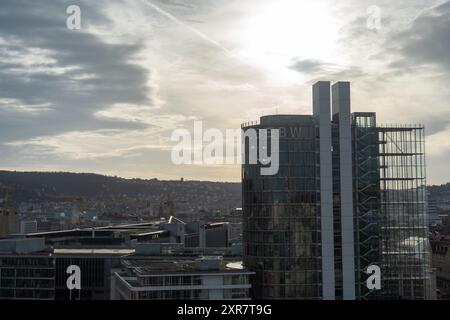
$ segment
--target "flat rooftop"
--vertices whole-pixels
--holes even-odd
[[[134,249],[118,248],[63,248],[54,248],[54,255],[112,255],[123,256],[132,254],[136,251]]]
[[[271,125],[293,125],[308,124],[312,124],[314,120],[312,115],[285,114],[281,114],[283,115],[274,115],[262,116],[260,119],[260,123],[262,126]]]
[[[97,227],[94,229],[96,238],[111,238],[116,234],[120,234],[124,236],[129,236],[136,239],[155,236],[160,237],[168,235],[168,231],[162,229],[158,224],[150,223],[142,223],[140,224],[114,225],[114,226]],[[70,238],[92,238],[93,228],[84,228],[82,229],[75,229],[56,231],[37,232],[26,234],[27,238],[44,237],[47,239]]]
[[[208,266],[208,260],[205,266],[203,263],[205,260],[200,261],[194,259],[188,260],[175,260],[163,259],[159,260],[141,259],[127,259],[123,261],[124,266],[134,270],[137,275],[143,277],[155,274],[175,273],[213,273],[215,272],[246,273],[246,271],[243,267],[242,262],[237,260],[231,261],[220,260],[212,261],[213,265],[216,261],[218,265]],[[201,264],[204,267],[200,267]]]

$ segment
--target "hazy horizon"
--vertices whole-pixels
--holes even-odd
[[[28,171],[0,170],[0,172],[5,171],[9,172],[28,173],[57,173],[80,174],[87,174],[98,175],[112,178],[116,178],[130,180],[138,179],[145,180],[151,180],[155,179],[159,181],[176,182],[181,182],[181,179],[183,178],[183,182],[198,182],[227,183],[231,183],[236,184],[241,183],[241,180],[236,181],[220,180],[213,180],[191,179],[187,179],[184,177],[177,178],[171,179],[160,179],[156,177],[143,178],[141,177],[125,177],[117,175],[111,174],[103,174],[95,172],[87,172],[65,171],[37,171],[39,170]],[[427,183],[427,186],[441,186],[445,185],[450,184],[450,181],[445,183],[439,184],[433,184]]]

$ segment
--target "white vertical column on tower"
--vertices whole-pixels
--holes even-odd
[[[313,113],[318,124],[319,129],[320,167],[320,185],[321,231],[322,277],[322,284],[323,288],[322,297],[325,300],[331,300],[335,299],[335,273],[333,217],[332,180],[332,152],[331,129],[331,117],[330,82],[326,81],[320,81],[313,85]]]

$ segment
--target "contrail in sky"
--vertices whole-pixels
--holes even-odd
[[[238,57],[225,47],[217,41],[211,38],[202,32],[196,29],[185,23],[170,13],[164,10],[158,6],[147,0],[143,0],[143,3],[151,7],[159,13],[163,15],[175,23],[187,29],[198,36],[204,40],[220,49],[229,55],[234,58],[238,58]]]

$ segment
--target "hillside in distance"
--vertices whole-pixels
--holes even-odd
[[[30,172],[0,171],[0,197],[8,193],[9,197],[16,202],[35,202],[53,200],[57,197],[68,196],[78,196],[93,200],[103,200],[118,197],[132,197],[164,200],[169,196],[175,201],[181,201],[189,203],[193,206],[200,206],[208,201],[211,207],[232,208],[241,207],[241,183],[231,183],[196,181],[163,181],[155,179],[148,180],[144,179],[127,179],[88,173],[44,172]]]
[[[241,207],[241,183],[212,182],[204,181],[165,181],[154,179],[128,179],[89,173],[45,172],[32,172],[0,171],[0,197],[4,197],[7,191],[10,198],[17,202],[54,200],[55,196],[80,196],[92,200],[99,199],[103,200],[123,196],[155,199],[159,198],[162,202],[169,194],[174,201],[181,201],[188,202],[193,206],[200,206],[209,200],[211,206],[217,205],[223,208],[232,208]],[[450,183],[438,186],[428,186],[429,198],[436,200],[450,200]]]
[[[429,186],[428,189],[430,196],[431,199],[438,201],[450,201],[450,183],[446,183],[448,184],[439,185]]]

